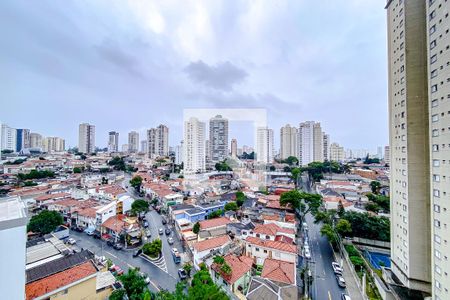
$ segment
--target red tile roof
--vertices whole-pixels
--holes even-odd
[[[225,262],[229,265],[232,271],[231,274],[226,274],[220,270],[221,266],[213,263],[211,267],[218,273],[221,275],[224,280],[230,284],[234,283],[246,273],[250,271],[253,263],[253,259],[247,256],[238,256],[231,254],[229,254],[224,257]]]
[[[264,262],[263,268],[262,272],[261,277],[278,282],[290,284],[295,284],[295,265],[292,263],[266,258]]]
[[[259,246],[267,248],[275,249],[280,251],[293,253],[297,253],[297,247],[294,245],[278,241],[264,240],[254,237],[248,237],[244,240],[248,243]]]
[[[54,194],[47,194],[39,196],[34,199],[37,201],[44,201],[52,199],[63,198],[67,198],[71,196],[69,193],[56,193]]]
[[[295,231],[292,229],[283,228],[279,226],[274,223],[269,223],[267,224],[258,224],[253,230],[254,233],[257,233],[266,235],[270,235],[274,236],[278,233],[283,233],[295,235]]]
[[[95,218],[96,216],[96,209],[91,207],[89,208],[85,208],[81,209],[78,211],[78,215],[87,217],[91,218]]]
[[[196,251],[197,249],[197,252],[201,252],[210,249],[217,248],[231,242],[231,240],[228,235],[224,235],[217,237],[213,238],[194,243],[193,246]]]
[[[218,218],[217,218],[206,220],[199,222],[200,224],[200,228],[202,229],[206,229],[218,227],[227,225],[228,224],[232,222],[227,218],[225,217],[220,217]]]
[[[30,283],[25,285],[26,293],[26,299],[30,300],[46,294],[55,290],[82,279],[90,275],[97,273],[97,270],[91,261],[86,262],[81,264],[73,267],[67,270],[48,276],[44,278]]]

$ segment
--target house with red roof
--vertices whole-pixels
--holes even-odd
[[[291,243],[285,241],[265,239],[250,236],[245,239],[245,254],[248,256],[253,258],[256,264],[263,265],[266,258],[268,258],[290,262],[295,264],[297,259],[297,246]]]
[[[220,286],[229,293],[238,294],[238,293],[242,294],[245,293],[251,278],[251,272],[253,263],[253,259],[247,256],[237,256],[233,254],[229,254],[223,257],[225,262],[230,268],[232,272],[228,273],[225,273],[222,268],[223,265],[215,263],[211,264],[211,277],[216,284]]]
[[[287,284],[296,285],[296,272],[295,264],[293,263],[267,258],[266,258],[264,262],[261,277],[279,283]]]
[[[200,226],[200,230],[198,234],[198,239],[201,240],[208,238],[214,237],[221,236],[226,234],[227,224],[233,222],[229,219],[225,217],[218,217],[220,218],[215,218],[201,221],[199,222]]]
[[[259,224],[250,232],[250,236],[262,239],[274,241],[278,239],[287,238],[291,241],[290,243],[295,240],[295,230],[290,228],[285,228],[281,227],[274,223],[268,223],[264,224]]]
[[[198,270],[200,264],[206,256],[225,254],[231,243],[231,239],[227,234],[222,236],[216,237],[201,241],[193,243],[192,245],[192,249],[194,265]]]

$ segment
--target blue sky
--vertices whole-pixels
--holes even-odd
[[[387,106],[386,25],[384,3],[375,0],[273,1],[61,1],[0,1],[0,120],[15,128],[29,128],[46,136],[60,136],[66,138],[66,145],[76,146],[79,122],[88,122],[96,125],[98,146],[106,145],[108,131],[115,130],[120,132],[121,143],[126,143],[126,134],[132,130],[143,131],[162,123],[170,127],[170,144],[175,145],[182,137],[183,108],[267,108],[270,127],[274,129],[277,144],[280,126],[288,123],[298,126],[299,122],[310,120],[320,121],[333,140],[348,148],[374,148],[388,143]],[[237,137],[239,143],[252,143],[247,130],[232,126],[231,137]]]

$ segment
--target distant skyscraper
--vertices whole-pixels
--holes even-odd
[[[111,131],[110,133],[109,131],[108,147],[108,151],[111,152],[118,152],[119,144],[119,133],[115,131]]]
[[[125,153],[129,151],[129,145],[128,144],[124,144],[123,143],[121,152],[124,152]]]
[[[180,145],[175,146],[175,164],[176,164],[180,165],[183,161],[183,146],[184,142],[182,141],[181,140]]]
[[[324,149],[323,145],[324,141],[323,134],[320,123],[312,121],[307,121],[299,124],[299,128],[300,160],[300,164],[303,166],[315,161],[322,162],[324,161]]]
[[[144,153],[148,153],[148,141],[146,140],[142,140],[141,143],[141,148],[140,152]]]
[[[210,163],[211,161],[211,149],[210,140],[206,139],[208,140],[205,140],[205,159],[206,163]]]
[[[237,141],[236,139],[232,139],[231,142],[231,156],[234,158],[236,158],[238,154],[237,153]]]
[[[383,148],[382,146],[378,146],[377,149],[377,158],[381,160],[383,159]]]
[[[57,137],[45,137],[43,140],[43,145],[42,150],[45,152],[50,153],[59,152],[63,152],[65,149],[65,140],[61,138]]]
[[[1,124],[1,150],[7,150],[16,151],[17,136],[17,132],[15,128],[12,128],[5,124]]]
[[[390,163],[390,148],[389,146],[385,146],[384,149],[384,162],[389,165]]]
[[[345,152],[343,147],[336,143],[332,143],[330,146],[330,160],[333,161],[341,162],[344,160],[345,156]]]
[[[388,48],[388,98],[391,161],[390,159],[391,231],[391,271],[407,288],[432,292],[434,300],[449,299],[450,277],[450,266],[447,256],[450,252],[450,245],[446,243],[450,236],[447,227],[449,216],[445,209],[449,199],[448,180],[441,180],[445,166],[439,168],[440,162],[450,161],[447,148],[450,140],[445,125],[439,122],[441,115],[438,111],[442,105],[448,110],[448,83],[444,84],[449,74],[446,64],[449,60],[448,47],[448,35],[445,31],[449,26],[448,12],[449,4],[443,1],[407,1],[391,0],[387,2]],[[430,167],[430,155],[441,155],[447,153],[437,161],[437,166]],[[437,139],[443,139],[437,141],[429,134],[436,129]],[[434,100],[437,108],[432,108]],[[429,198],[435,199],[434,204]]]
[[[209,124],[209,136],[211,156],[211,161],[216,162],[225,160],[228,156],[229,152],[228,147],[228,119],[224,118],[220,115],[218,115],[210,119]]]
[[[330,143],[331,143],[329,134],[325,134],[324,132],[323,137],[323,159],[326,160],[330,160]]]
[[[83,123],[79,125],[79,136],[78,151],[82,153],[94,153],[95,151],[95,126],[87,123]]]
[[[266,127],[257,127],[256,150],[256,161],[263,163],[273,163],[274,152],[273,135],[273,130]]]
[[[26,149],[30,148],[30,130],[28,129],[17,129],[16,136],[16,152],[20,152],[22,149]]]
[[[313,161],[322,162],[324,161],[324,155],[323,157],[324,152],[323,145],[323,134],[322,129],[320,123],[316,122],[313,126],[313,128],[314,150]]]
[[[154,158],[158,156],[167,156],[169,153],[169,130],[167,126],[161,124],[156,128],[152,128],[147,131],[148,154],[150,158]]]
[[[281,159],[285,159],[291,156],[297,157],[298,158],[299,157],[298,144],[298,132],[297,128],[293,127],[292,127],[288,124],[283,127],[281,127],[280,132],[280,157]]]
[[[206,127],[204,122],[200,122],[197,118],[192,117],[189,120],[184,122],[184,139],[183,152],[184,171],[186,174],[190,174],[198,172],[203,172],[205,169],[205,143]]]
[[[133,153],[138,151],[139,147],[139,133],[135,131],[131,131],[128,135],[128,144],[129,152]]]
[[[41,135],[37,133],[30,133],[30,148],[42,148],[42,135]]]

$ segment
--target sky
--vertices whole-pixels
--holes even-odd
[[[286,124],[298,126],[300,122],[312,120],[321,122],[323,130],[330,134],[331,140],[351,149],[372,149],[388,143],[386,21],[384,4],[378,0],[214,1],[137,1],[27,1],[7,0],[0,3],[0,121],[16,128],[28,128],[45,136],[59,136],[66,139],[66,146],[76,146],[78,139],[78,124],[86,122],[96,125],[96,145],[106,147],[108,131],[120,131],[120,144],[126,143],[128,131],[137,130],[143,135],[146,129],[165,123],[170,129],[170,145],[174,146],[182,139],[183,110],[195,108],[262,108],[267,110],[268,126],[274,129],[275,141],[278,148],[280,127]],[[253,143],[249,122],[231,125],[230,139],[236,137],[239,145]]]

